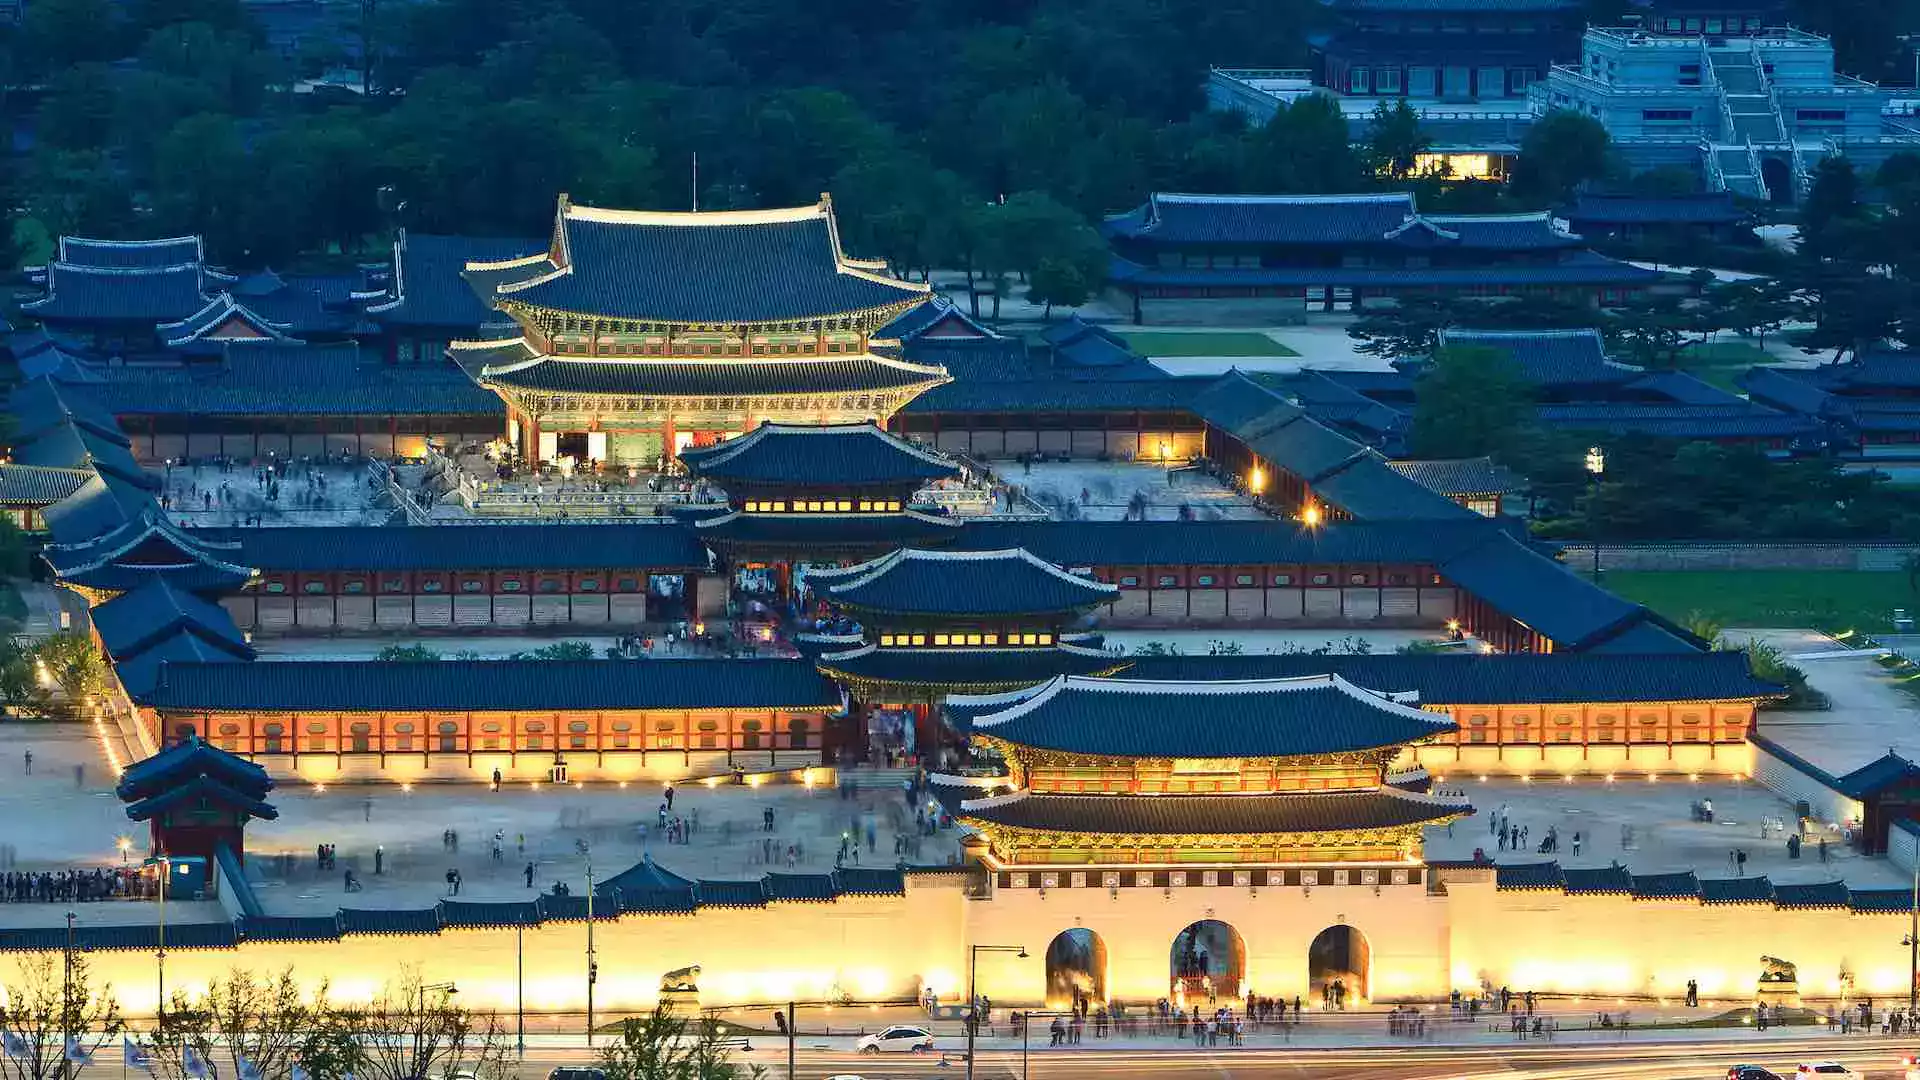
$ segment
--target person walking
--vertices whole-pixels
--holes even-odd
[[[534,888],[534,883],[535,867],[534,863],[530,862],[526,864],[524,872],[525,884],[526,888]]]
[[[1580,855],[1582,843],[1582,834],[1577,831],[1572,834],[1571,841],[1571,853],[1575,858]]]
[[[384,869],[384,845],[377,845],[374,854],[374,871],[377,876],[383,875]]]
[[[31,775],[33,765],[34,755],[31,749],[26,749],[23,754],[24,764],[24,770],[26,775]]]

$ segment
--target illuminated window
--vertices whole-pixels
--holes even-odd
[[[933,644],[937,646],[943,646],[949,644],[950,639],[948,634],[940,633],[933,636]]]
[[[1053,635],[1050,633],[1043,633],[1038,635],[1038,643],[1044,645],[1053,643]]]
[[[977,646],[983,644],[983,635],[976,633],[966,635],[966,645]]]
[[[744,504],[745,511],[750,512],[756,512],[760,510],[761,504],[756,501],[749,501]]]
[[[773,512],[783,512],[787,510],[787,505],[785,501],[777,501],[769,503],[762,503],[763,509]]]
[[[924,646],[926,643],[926,636],[923,634],[913,634],[911,640],[911,644],[915,646]]]
[[[858,502],[858,509],[861,511],[870,511],[873,506],[872,500],[863,499]]]
[[[999,634],[986,634],[984,637],[984,644],[991,646],[999,644]]]
[[[890,634],[884,634],[880,636],[879,642],[882,647],[895,645],[895,636]]]
[[[886,503],[886,509],[890,511],[897,511],[901,510],[902,506],[901,502],[897,500],[891,500]]]
[[[848,500],[841,500],[837,502],[837,507],[840,512],[846,512],[852,509],[852,502]]]

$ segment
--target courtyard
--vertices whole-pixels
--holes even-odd
[[[1262,520],[1270,517],[1247,496],[1199,470],[1132,462],[1079,460],[1065,462],[1005,463],[1000,467],[1002,480],[1021,489],[1056,518],[1096,521],[1121,521],[1130,517],[1156,521],[1179,521],[1184,508],[1195,520]]]

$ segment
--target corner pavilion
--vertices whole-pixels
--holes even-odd
[[[528,462],[566,458],[653,469],[688,446],[704,446],[757,428],[763,421],[803,424],[882,423],[919,393],[950,380],[945,369],[900,360],[898,342],[877,338],[874,332],[930,298],[930,288],[886,276],[880,263],[852,260],[841,251],[830,199],[799,208],[733,212],[654,212],[578,207],[561,195],[548,251],[507,261],[467,263],[468,284],[515,324],[494,337],[452,343],[448,353],[479,382],[502,397],[508,412],[507,439]]]

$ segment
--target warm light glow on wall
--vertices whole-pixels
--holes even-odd
[[[1500,178],[1501,171],[1497,169],[1499,158],[1494,155],[1485,153],[1441,153],[1419,153],[1415,158],[1415,174],[1439,172],[1456,179],[1471,179],[1480,180]]]
[[[1257,495],[1263,492],[1267,483],[1267,477],[1263,469],[1255,465],[1250,471],[1248,478],[1248,487],[1250,492]]]
[[[1309,527],[1317,527],[1322,523],[1323,513],[1318,505],[1310,503],[1303,507],[1301,514],[1301,521]]]

